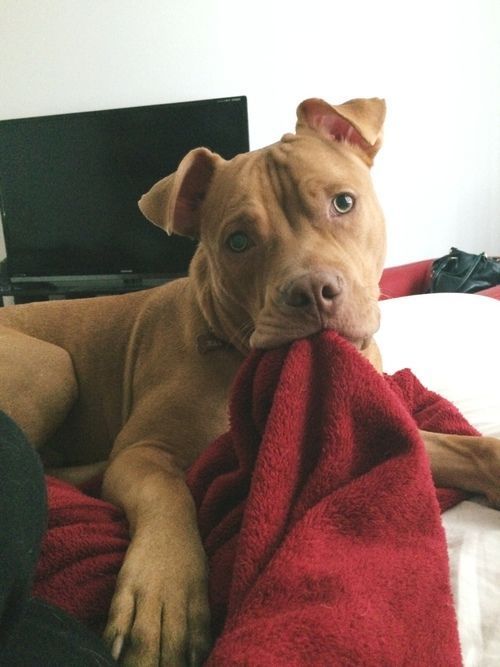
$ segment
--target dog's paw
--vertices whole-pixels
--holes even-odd
[[[104,637],[112,652],[114,658],[127,667],[197,667],[205,660],[210,649],[210,620],[208,604],[206,568],[203,554],[198,553],[184,554],[183,558],[174,562],[156,549],[154,554],[132,543],[118,578],[116,590],[112,602]]]

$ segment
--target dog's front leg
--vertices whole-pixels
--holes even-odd
[[[443,434],[424,431],[420,431],[429,457],[434,481],[439,486],[457,488],[469,492],[483,494],[496,507],[500,509],[500,439],[492,437]]]
[[[130,525],[131,542],[118,578],[105,635],[115,657],[119,655],[124,665],[154,666],[159,665],[192,666],[201,664],[210,647],[206,560],[197,527],[194,502],[184,480],[184,476],[160,443],[146,443],[125,448],[113,459],[104,477],[103,496],[124,509]]]

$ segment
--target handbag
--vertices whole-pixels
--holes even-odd
[[[467,253],[456,248],[452,247],[448,254],[435,260],[432,265],[430,292],[454,292],[473,293],[500,284],[500,257],[488,257],[484,252],[477,254]]]

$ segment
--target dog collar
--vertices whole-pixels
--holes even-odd
[[[215,351],[231,347],[229,343],[221,339],[216,336],[211,332],[204,334],[200,334],[197,338],[197,346],[199,354],[205,354],[209,352]]]

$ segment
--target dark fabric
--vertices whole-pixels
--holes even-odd
[[[102,666],[115,664],[101,640],[78,621],[56,607],[31,597],[30,593],[47,517],[45,486],[41,464],[38,455],[28,444],[22,432],[10,418],[0,411],[0,665],[7,667],[88,667],[94,665]]]
[[[0,642],[5,640],[6,636],[23,615],[28,602],[34,569],[39,555],[40,543],[46,524],[46,500],[42,466],[36,453],[26,442],[23,434],[14,422],[0,411],[0,620]]]

